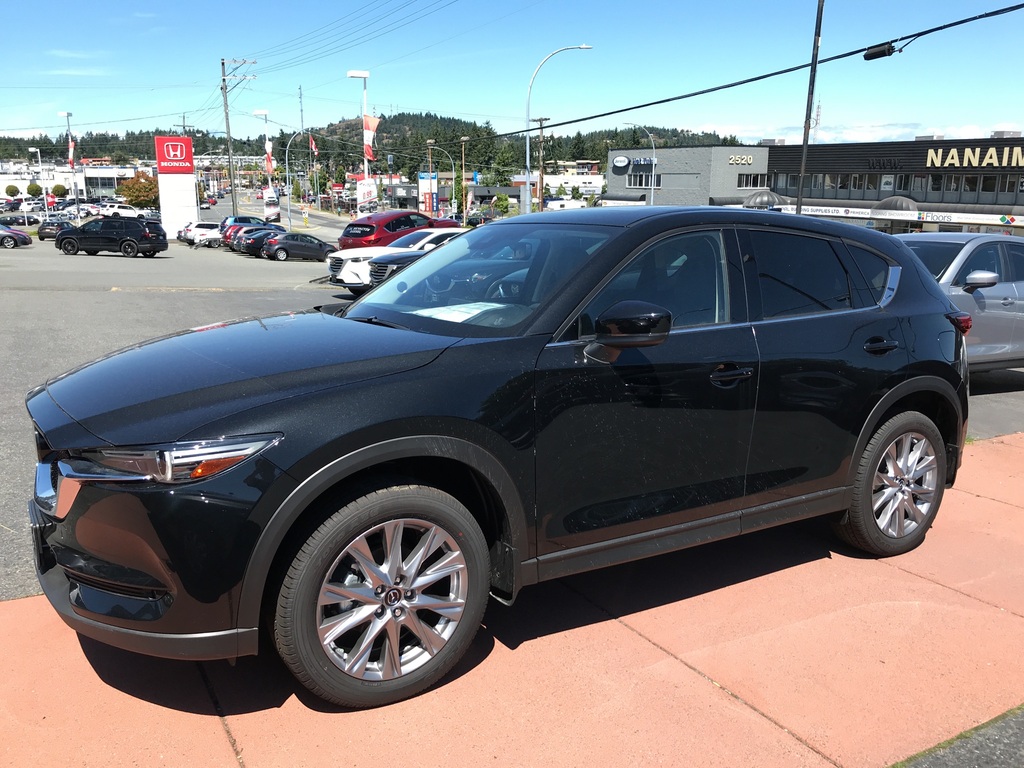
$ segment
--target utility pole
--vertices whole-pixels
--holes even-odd
[[[544,175],[543,152],[544,139],[543,136],[543,123],[551,119],[544,117],[533,119],[532,122],[537,122],[540,128],[538,137],[539,149],[539,177],[538,188],[539,210],[542,213],[544,209]]]
[[[221,58],[221,65],[221,87],[225,120],[229,165],[229,179],[231,188],[232,216],[238,216],[237,192],[235,178],[235,168],[233,159],[232,140],[230,126],[227,81],[229,77],[233,79],[253,79],[255,76],[243,76],[227,75],[225,59]],[[232,64],[256,63],[252,62],[232,60]]]

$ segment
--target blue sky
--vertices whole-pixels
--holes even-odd
[[[426,112],[490,123],[499,133],[524,127],[529,82],[540,61],[557,48],[588,43],[592,50],[568,50],[550,58],[539,70],[530,97],[530,115],[561,122],[686,94],[810,62],[817,1],[677,0],[633,4],[619,0],[376,0],[306,0],[297,3],[108,0],[98,3],[60,3],[56,18],[46,21],[38,5],[5,3],[5,36],[6,73],[0,86],[0,136],[60,135],[66,125],[58,111],[71,111],[74,132],[143,130],[182,124],[212,131],[225,130],[220,88],[220,58],[255,61],[229,68],[252,79],[230,81],[231,134],[245,138],[263,133],[265,119],[252,113],[266,108],[272,132],[300,128],[300,85],[305,128],[360,115],[363,81],[346,78],[348,69],[369,70],[368,99],[370,113]],[[818,67],[815,106],[821,112],[814,139],[819,143],[900,140],[930,133],[952,138],[986,138],[994,130],[1024,130],[1024,101],[1020,97],[1014,63],[1024,28],[1023,10],[921,37],[892,57],[866,62],[858,55]],[[562,134],[639,124],[732,134],[749,143],[773,137],[800,144],[807,98],[807,69],[755,83],[555,129]],[[1009,0],[825,0],[819,57],[826,58],[1015,4]]]

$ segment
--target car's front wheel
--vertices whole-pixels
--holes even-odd
[[[283,248],[279,248],[274,251],[274,255],[275,259],[279,261],[283,261],[287,260],[288,256],[288,252]]]
[[[874,555],[883,556],[898,555],[912,550],[922,542],[938,511],[942,499],[946,476],[946,457],[942,435],[932,421],[921,413],[910,411],[894,416],[881,426],[868,443],[860,459],[853,487],[851,506],[836,525],[837,532],[847,542]]]
[[[61,242],[60,249],[65,255],[75,255],[79,249],[78,241],[72,238],[68,238]]]
[[[17,243],[16,239],[12,236],[8,236],[3,237],[0,241],[0,247],[7,249],[12,249],[16,247]]]
[[[366,494],[333,513],[302,545],[284,576],[277,600],[274,624],[275,643],[283,660],[301,682],[320,697],[343,706],[364,708],[383,705],[418,694],[439,680],[465,653],[478,629],[487,602],[489,563],[486,541],[470,512],[456,498],[435,488],[417,485],[396,485]]]

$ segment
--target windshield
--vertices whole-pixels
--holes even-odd
[[[398,238],[392,242],[390,247],[401,248],[410,248],[417,245],[426,238],[430,237],[430,233],[426,233],[421,231],[417,231]]]
[[[345,316],[354,319],[377,319],[421,331],[458,336],[491,336],[506,335],[527,324],[568,282],[607,241],[616,230],[611,228],[505,222],[468,232],[447,242],[444,248],[430,250],[426,256],[397,273],[350,307]]]
[[[937,279],[942,275],[964,247],[964,243],[929,241],[912,241],[906,238],[905,243],[923,263],[930,273]]]

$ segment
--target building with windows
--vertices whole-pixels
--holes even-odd
[[[801,208],[802,214],[845,220],[890,232],[904,232],[918,229],[1024,233],[1024,140],[1017,131],[994,133],[987,139],[946,139],[926,135],[913,141],[808,145]],[[803,147],[768,142],[756,147],[691,147],[658,149],[654,159],[650,150],[609,150],[608,192],[604,197],[604,204],[647,204],[653,197],[656,204],[768,207],[795,213]],[[775,194],[769,207],[762,204],[766,192]]]

